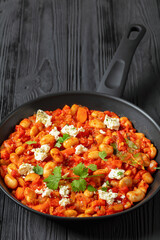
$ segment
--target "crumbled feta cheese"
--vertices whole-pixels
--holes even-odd
[[[106,201],[109,205],[113,203],[115,199],[118,195],[118,193],[113,193],[111,189],[110,190],[106,192],[102,190],[98,190],[99,198],[105,200],[106,200]]]
[[[38,122],[38,121],[43,123],[45,126],[46,127],[48,127],[52,125],[51,118],[52,120],[52,116],[49,115],[42,110],[38,110],[36,116],[36,122]]]
[[[73,137],[76,137],[79,132],[84,132],[85,130],[81,127],[77,129],[78,128],[74,127],[74,125],[65,125],[61,130],[62,133],[64,134],[68,134]]]
[[[39,189],[41,190],[37,189],[36,188],[35,193],[40,194],[44,193],[43,192],[43,189]]]
[[[64,207],[69,204],[70,204],[70,199],[68,198],[62,198],[59,202],[60,205]]]
[[[51,195],[50,195],[53,190],[48,188],[46,188],[42,194],[42,197],[48,196],[51,197]]]
[[[81,128],[78,128],[78,132],[85,132],[85,129],[83,127],[79,127]]]
[[[117,130],[118,130],[120,125],[119,118],[112,118],[107,115],[105,117],[104,123],[107,127],[108,128],[112,130],[112,129]]]
[[[57,129],[57,127],[55,127],[48,133],[53,136],[54,136],[57,141],[59,138],[60,133]]]
[[[62,197],[68,197],[68,196],[70,192],[69,186],[65,185],[67,186],[63,185],[65,186],[60,186],[60,188],[59,192]]]
[[[35,167],[33,165],[26,163],[22,163],[19,168],[18,171],[20,175],[25,175],[25,176],[31,173],[34,173],[33,168]]]
[[[78,135],[78,130],[73,126],[75,125],[65,125],[61,130],[62,133],[65,134],[69,134],[71,136],[76,137],[77,133]]]
[[[124,199],[125,197],[125,195],[121,195],[121,198]]]
[[[117,203],[121,203],[121,200],[117,200]]]
[[[84,152],[88,151],[88,149],[81,144],[79,145],[75,148],[75,151],[76,149],[75,154],[79,155]]]
[[[50,151],[50,146],[46,144],[44,145],[43,145],[39,148],[33,149],[30,151],[34,152],[34,156],[36,160],[41,161],[43,161],[48,155],[49,149]]]
[[[106,132],[100,129],[99,132],[102,134],[106,134]]]
[[[117,179],[118,180],[124,177],[124,174],[125,170],[121,169],[111,169],[111,170],[108,176],[110,179]]]
[[[40,190],[36,189],[35,192],[35,193],[40,194],[42,194],[42,197],[49,196],[47,197],[51,197],[51,195],[50,195],[53,190],[48,188],[49,187],[46,187]]]

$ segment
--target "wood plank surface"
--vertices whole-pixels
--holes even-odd
[[[22,104],[39,96],[60,91],[83,90],[87,90],[96,91],[103,74],[113,55],[128,25],[132,23],[137,23],[142,24],[147,28],[147,32],[144,38],[138,47],[133,59],[123,97],[142,108],[154,118],[159,125],[160,123],[160,6],[160,1],[152,0],[60,0],[0,0],[0,117],[2,119],[11,111]],[[24,240],[37,239],[74,240],[89,239],[94,240],[98,239],[102,240],[107,239],[160,239],[160,192],[149,202],[137,210],[116,218],[110,220],[93,223],[74,223],[70,224],[52,221],[29,212],[20,207],[14,203],[0,191],[0,235],[2,240]]]

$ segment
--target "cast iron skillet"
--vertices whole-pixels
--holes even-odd
[[[134,126],[139,132],[143,132],[154,144],[158,150],[159,150],[160,129],[153,119],[142,110],[136,106],[126,101],[119,98],[122,94],[125,84],[130,64],[134,53],[140,41],[143,37],[145,33],[145,28],[140,25],[131,25],[121,41],[120,45],[113,58],[107,70],[106,71],[98,89],[98,92],[104,92],[102,93],[81,92],[61,93],[48,95],[29,102],[21,106],[15,110],[8,116],[6,117],[0,125],[0,145],[5,140],[14,129],[14,126],[20,122],[24,118],[33,115],[38,109],[47,110],[54,110],[58,108],[62,108],[65,104],[71,105],[75,103],[86,106],[90,109],[101,110],[101,111],[108,110],[115,112],[120,116],[126,116],[131,120]],[[36,211],[22,204],[11,195],[10,192],[5,185],[2,178],[0,178],[0,187],[7,196],[21,206],[30,211],[55,220],[71,220],[78,221],[87,220],[104,219],[118,216],[131,211],[137,208],[145,203],[155,195],[159,189],[160,175],[160,170],[155,175],[154,181],[151,185],[146,197],[140,202],[131,208],[122,212],[111,215],[92,218],[68,218],[53,216]],[[160,154],[159,151],[156,157],[156,162],[160,163]],[[134,32],[137,36],[133,37]],[[106,95],[110,94],[114,96]]]

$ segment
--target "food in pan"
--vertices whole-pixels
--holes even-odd
[[[148,187],[154,180],[152,175],[156,170],[158,163],[154,160],[157,150],[150,140],[145,137],[143,133],[138,133],[129,120],[125,117],[119,117],[115,113],[108,111],[100,111],[90,110],[86,107],[74,104],[70,107],[66,105],[61,109],[57,109],[54,111],[47,111],[39,110],[33,116],[24,119],[15,127],[15,131],[3,143],[1,147],[0,171],[6,185],[11,191],[12,195],[22,203],[33,209],[47,214],[65,217],[92,217],[108,215],[123,211],[131,207],[137,202],[143,200],[147,192]]]

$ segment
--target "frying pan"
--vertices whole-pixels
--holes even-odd
[[[142,110],[136,106],[120,98],[123,92],[127,77],[130,64],[134,53],[140,41],[143,37],[145,33],[145,28],[141,25],[133,24],[135,25],[130,25],[123,37],[119,46],[112,60],[103,77],[98,89],[98,93],[84,92],[76,92],[64,93],[64,92],[45,96],[29,102],[19,107],[7,116],[0,125],[0,145],[5,140],[14,129],[14,126],[19,123],[22,119],[32,115],[39,109],[46,110],[54,110],[58,108],[62,108],[65,104],[71,105],[75,103],[86,106],[90,109],[105,111],[104,110],[113,111],[121,117],[124,116],[128,117],[132,122],[134,126],[139,132],[143,132],[152,142],[156,147],[159,150],[160,128],[153,119]],[[2,178],[0,178],[0,186],[4,193],[15,202],[26,209],[40,215],[56,220],[70,220],[78,221],[87,220],[104,219],[118,216],[134,210],[144,204],[156,194],[159,189],[160,175],[160,170],[154,175],[154,182],[152,183],[146,196],[143,200],[135,205],[131,208],[122,212],[111,215],[92,218],[63,218],[61,217],[48,215],[34,210],[22,204],[11,195],[10,192],[5,185]],[[160,154],[159,151],[156,157],[156,162],[160,163]]]

